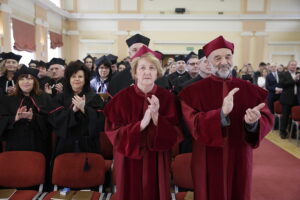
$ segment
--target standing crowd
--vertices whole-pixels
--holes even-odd
[[[50,162],[58,155],[70,152],[90,152],[102,154],[101,140],[104,133],[113,147],[114,168],[117,200],[171,200],[170,187],[171,183],[170,168],[172,160],[172,151],[177,148],[180,153],[192,153],[191,168],[194,186],[195,200],[251,200],[252,155],[253,149],[258,147],[262,139],[273,128],[274,116],[274,102],[280,99],[283,109],[283,116],[281,120],[280,133],[282,138],[286,138],[290,111],[292,107],[297,104],[300,84],[296,61],[290,61],[286,70],[279,71],[280,67],[275,64],[268,65],[261,63],[258,71],[254,73],[250,64],[245,65],[239,72],[233,64],[234,44],[220,36],[208,43],[196,53],[192,52],[185,56],[179,55],[168,59],[167,67],[163,68],[162,63],[164,56],[161,52],[152,50],[148,46],[151,40],[139,33],[126,40],[129,57],[118,63],[118,57],[110,54],[96,59],[88,54],[82,61],[78,60],[66,64],[62,58],[53,58],[47,63],[40,61],[31,61],[28,66],[18,64],[22,57],[11,52],[1,54],[0,79],[0,129],[1,151],[35,151],[43,153],[51,170]]]

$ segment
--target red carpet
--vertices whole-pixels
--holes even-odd
[[[269,141],[265,139],[261,144],[259,148],[254,151],[254,164],[253,173],[252,196],[252,200],[300,200],[300,160],[294,157],[285,151],[281,149]]]

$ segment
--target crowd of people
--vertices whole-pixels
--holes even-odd
[[[170,179],[171,152],[174,147],[179,146],[179,153],[192,153],[192,170],[195,196],[195,200],[212,200],[239,199],[250,200],[251,191],[252,151],[273,127],[274,116],[273,103],[279,99],[283,106],[283,116],[281,120],[280,133],[282,138],[287,137],[288,117],[292,106],[297,104],[298,85],[300,76],[297,72],[297,62],[292,60],[288,64],[287,68],[273,64],[260,63],[258,71],[254,72],[250,64],[245,65],[239,70],[233,65],[234,45],[221,36],[208,43],[196,53],[192,52],[186,55],[179,55],[168,59],[164,68],[162,63],[164,56],[161,52],[152,50],[148,46],[151,40],[139,33],[126,40],[128,51],[128,57],[118,63],[115,55],[105,55],[97,59],[88,54],[83,60],[72,61],[67,64],[62,58],[52,58],[48,63],[32,60],[27,66],[19,63],[21,56],[6,51],[1,54],[0,79],[0,137],[3,151],[23,150],[43,152],[49,164],[57,155],[69,152],[85,152],[102,153],[99,140],[100,134],[106,134],[114,149],[113,156],[118,200],[170,200]],[[53,145],[52,133],[57,137]]]

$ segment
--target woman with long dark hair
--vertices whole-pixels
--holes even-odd
[[[42,92],[39,88],[39,83],[37,79],[38,70],[24,66],[14,74],[16,84],[14,93],[9,96],[4,97],[2,103],[3,105],[0,112],[2,116],[0,124],[2,131],[0,130],[1,139],[6,142],[6,150],[20,150],[37,151],[43,153],[47,158],[50,154],[50,136],[51,128],[48,122],[48,116],[50,100],[50,96]]]
[[[50,121],[53,126],[54,132],[58,137],[55,151],[55,155],[70,152],[90,152],[99,153],[99,146],[98,133],[103,130],[104,122],[104,115],[102,114],[103,102],[99,95],[95,94],[90,88],[90,71],[80,60],[72,62],[66,67],[65,74],[65,80],[63,93],[58,95],[55,99],[53,110],[50,113]]]

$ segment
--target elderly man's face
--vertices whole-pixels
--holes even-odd
[[[64,67],[62,65],[56,64],[51,65],[49,68],[50,73],[51,71],[51,78],[55,79],[59,79],[63,77],[64,75]]]
[[[214,73],[213,67],[211,63],[210,63],[206,57],[202,57],[204,58],[200,59],[200,63],[199,65],[200,67],[200,71],[205,74],[208,75],[210,75]]]
[[[136,43],[132,44],[129,48],[128,53],[129,53],[129,57],[132,58],[137,52],[144,44],[142,43]]]
[[[232,53],[230,49],[225,48],[221,48],[221,49],[214,50],[208,57],[209,62],[213,65],[216,71],[216,75],[217,75],[222,78],[226,78],[230,75],[232,67]]]

